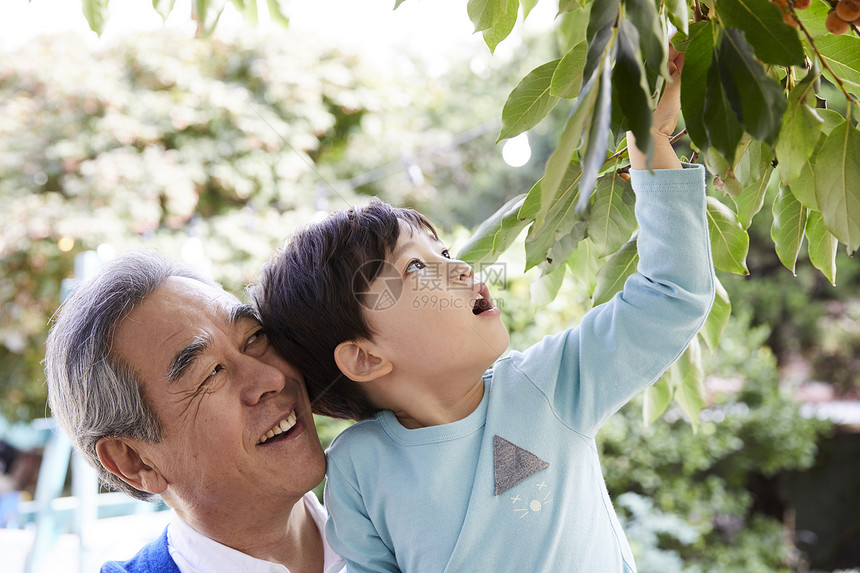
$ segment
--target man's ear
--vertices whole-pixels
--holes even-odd
[[[101,438],[96,445],[96,450],[100,461],[107,470],[135,488],[153,494],[162,494],[168,487],[167,481],[158,469],[146,461],[141,455],[141,442],[125,438]]]
[[[368,341],[346,341],[341,343],[335,348],[334,357],[337,365],[343,374],[352,380],[359,382],[367,382],[375,380],[390,373],[393,369],[393,364],[388,360],[378,354],[373,344]]]

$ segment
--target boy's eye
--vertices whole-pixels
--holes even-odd
[[[426,265],[419,260],[415,259],[408,263],[404,273],[408,274],[414,272],[421,269],[425,268]]]

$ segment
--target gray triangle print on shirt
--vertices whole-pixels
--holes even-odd
[[[549,464],[534,454],[495,434],[494,439],[494,470],[495,490],[494,495],[500,495],[532,475],[548,467]]]

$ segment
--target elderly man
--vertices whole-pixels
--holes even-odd
[[[46,361],[50,407],[59,424],[106,484],[140,499],[163,499],[176,513],[163,535],[127,562],[106,564],[101,571],[218,572],[330,572],[343,566],[324,540],[324,510],[310,490],[324,478],[325,458],[318,439],[302,375],[273,351],[252,309],[206,279],[149,251],[128,254],[109,263],[97,277],[79,286],[62,306],[48,339]]]

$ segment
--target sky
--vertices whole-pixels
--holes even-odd
[[[295,0],[291,5],[291,27],[314,30],[332,39],[354,45],[360,44],[369,50],[386,50],[393,44],[438,51],[458,51],[468,46],[477,47],[482,43],[481,34],[474,34],[467,14],[465,0],[406,0],[397,10],[393,10],[394,0]],[[82,13],[80,0],[2,0],[3,7],[0,13],[0,47],[18,47],[37,34],[76,30],[96,38],[89,30]],[[107,41],[130,30],[152,30],[164,25],[194,30],[189,18],[191,0],[177,0],[172,14],[165,24],[153,9],[151,0],[111,0],[109,4],[110,16],[101,41]],[[243,20],[229,2],[218,26],[223,31],[233,29]],[[539,6],[529,19],[533,22],[546,19]],[[260,28],[273,25],[262,20]],[[261,6],[265,16],[265,2],[259,1]]]
[[[466,54],[478,54],[485,62],[492,58],[498,63],[507,61],[520,45],[521,34],[525,31],[542,31],[552,24],[557,6],[555,2],[539,2],[524,25],[519,23],[512,34],[498,46],[492,56],[479,33],[475,34],[466,10],[467,0],[406,0],[394,11],[394,0],[292,0],[290,7],[290,28],[313,31],[329,40],[334,44],[361,50],[365,55],[383,60],[391,57],[399,47],[425,54],[431,61],[435,58],[440,63],[438,73],[445,73],[445,58],[461,58]],[[94,43],[107,42],[133,31],[151,31],[165,26],[186,30],[189,36],[193,35],[194,27],[189,15],[192,0],[175,0],[175,7],[165,23],[152,7],[152,0],[109,0],[110,15],[104,32],[100,38],[90,30],[81,10],[81,0],[0,0],[0,50],[24,47],[27,41],[40,34],[73,31],[86,35]],[[242,17],[228,1],[215,34],[229,34],[248,29]],[[258,0],[262,16],[258,28],[262,30],[276,25],[268,22],[264,0]]]

